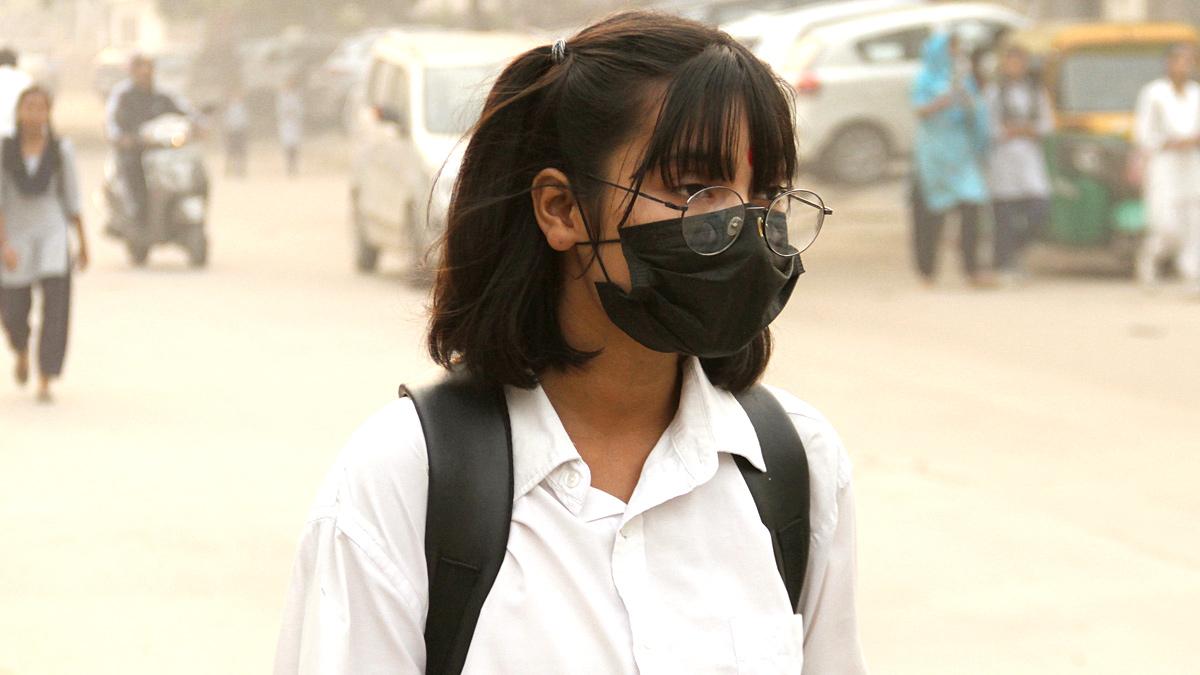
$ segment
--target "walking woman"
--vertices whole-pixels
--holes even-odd
[[[39,286],[42,296],[42,316],[38,346],[39,385],[36,398],[43,403],[51,402],[50,382],[61,375],[68,337],[71,276],[69,225],[75,228],[79,243],[77,265],[82,271],[88,263],[88,247],[82,224],[78,181],[73,150],[68,140],[57,138],[50,123],[52,98],[47,91],[36,85],[25,90],[18,98],[16,109],[16,128],[14,136],[3,140],[0,176],[0,253],[4,267],[0,280],[0,315],[9,343],[16,355],[15,378],[23,386],[29,378],[30,315],[34,285]]]
[[[1028,54],[1023,48],[1013,45],[1006,48],[1002,56],[1000,78],[987,89],[986,96],[992,119],[993,144],[989,159],[989,177],[995,220],[993,265],[1007,283],[1023,275],[1023,256],[1032,238],[1048,224],[1050,204],[1050,186],[1042,143],[1043,138],[1053,130],[1053,114],[1049,98],[1038,81],[1031,75]]]
[[[988,143],[989,125],[987,110],[965,60],[960,56],[957,38],[950,33],[938,33],[928,39],[923,48],[923,64],[912,88],[911,101],[919,118],[914,154],[916,184],[914,193],[914,246],[918,270],[926,284],[932,284],[935,278],[942,227],[948,214],[957,212],[961,229],[960,242],[963,268],[969,282],[976,286],[990,285],[990,277],[981,271],[978,261],[978,233],[982,207],[987,203],[988,195],[982,165]]]
[[[503,675],[737,673],[863,674],[855,607],[855,519],[850,463],[834,429],[814,409],[785,392],[767,389],[786,433],[801,441],[808,460],[808,496],[801,501],[811,529],[792,542],[809,547],[794,586],[783,581],[772,540],[743,471],[761,476],[768,447],[737,398],[761,378],[771,354],[770,324],[785,306],[803,269],[799,254],[812,243],[828,211],[815,193],[794,189],[796,154],[787,86],[743,46],[713,28],[672,16],[630,11],[612,16],[566,39],[522,53],[500,73],[468,142],[456,181],[434,289],[428,346],[436,362],[500,393],[511,447],[511,484],[501,471],[487,488],[512,508],[501,563],[475,623],[467,620],[452,647],[470,646],[462,664],[446,658],[443,620],[456,606],[429,589],[470,577],[481,568],[430,554],[426,543],[473,526],[477,511],[455,520],[433,512],[426,496],[454,484],[470,466],[440,483],[431,477],[436,436],[409,397],[388,404],[355,434],[323,486],[303,535],[277,654],[275,673],[465,673]],[[805,487],[768,468],[783,491]]]

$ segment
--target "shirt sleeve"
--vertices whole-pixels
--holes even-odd
[[[362,673],[389,673],[397,675],[421,675],[424,671],[423,619],[419,608],[414,607],[397,578],[395,568],[367,537],[365,542],[346,514],[318,518],[310,523],[303,538],[287,596],[274,669],[275,675],[356,675]]]
[[[769,387],[792,418],[805,448],[809,465],[810,487],[810,550],[803,591],[797,609],[803,617],[804,631],[803,651],[804,657],[803,675],[865,675],[866,669],[858,630],[856,589],[857,581],[856,523],[851,461],[835,428],[820,412],[785,391]]]
[[[427,466],[419,424],[410,401],[391,403],[356,432],[322,486],[303,533],[286,598],[274,669],[275,675],[358,675],[363,674],[422,675],[425,666],[424,625],[427,608],[427,574],[423,546]]]
[[[72,143],[65,139],[61,139],[60,144],[61,169],[59,178],[60,182],[59,198],[65,214],[70,218],[78,217],[82,213],[77,167]]]
[[[1138,147],[1145,151],[1154,151],[1160,148],[1164,140],[1158,126],[1155,111],[1155,83],[1151,83],[1143,88],[1138,97],[1135,110],[1134,137]]]
[[[812,561],[821,567],[816,575],[810,575],[809,582],[816,586],[816,593],[807,604],[810,613],[805,620],[804,655],[803,675],[823,675],[831,673],[842,675],[862,675],[867,672],[859,636],[856,607],[857,561],[855,504],[852,484],[848,481],[837,493],[838,521],[823,560]]]

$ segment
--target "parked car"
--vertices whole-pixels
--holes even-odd
[[[1200,43],[1200,31],[1184,23],[1090,23],[1038,28],[1014,33],[1006,42],[1021,46],[1033,55],[1054,108],[1055,128],[1045,141],[1047,163],[1052,189],[1052,205],[1049,227],[1040,233],[1042,241],[1070,248],[1107,248],[1131,268],[1138,240],[1145,228],[1145,216],[1136,172],[1129,171],[1135,105],[1142,86],[1162,75],[1165,55],[1171,45]]]
[[[910,86],[919,69],[922,44],[937,29],[954,31],[967,52],[988,49],[1006,32],[1029,24],[1027,17],[1003,6],[980,2],[909,4],[821,22],[806,27],[792,41],[765,34],[755,51],[796,89],[798,135],[801,157],[806,167],[834,180],[854,184],[874,182],[885,175],[892,159],[910,154],[917,121],[909,103]],[[778,31],[795,31],[795,23],[780,19]]]
[[[514,34],[463,32],[392,32],[375,43],[353,137],[353,155],[350,188],[351,221],[357,269],[364,272],[375,270],[381,250],[406,251],[411,268],[421,270],[425,251],[441,232],[463,148],[460,142],[478,116],[491,81],[511,58],[537,44],[536,38]]]
[[[773,65],[783,62],[792,46],[813,28],[829,23],[905,6],[925,4],[926,0],[843,0],[806,4],[786,10],[757,7],[758,11],[722,25],[723,30],[755,52],[762,59]]]
[[[344,126],[345,114],[351,92],[355,84],[365,80],[370,63],[371,50],[375,42],[387,33],[387,29],[371,29],[346,39],[314,70],[308,80],[306,92],[306,113],[311,123],[324,126],[335,125]]]

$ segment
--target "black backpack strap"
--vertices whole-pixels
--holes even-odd
[[[735,396],[752,422],[762,450],[767,472],[760,472],[741,455],[733,456],[749,488],[763,523],[770,532],[778,569],[787,589],[793,611],[797,611],[807,565],[809,544],[809,476],[806,452],[791,420],[776,398],[762,385],[755,386]]]
[[[421,422],[428,452],[429,478],[425,543],[429,580],[429,608],[424,632],[427,654],[426,675],[457,675],[462,670],[484,600],[488,595],[505,556],[511,520],[513,493],[513,467],[509,421],[502,388],[482,385],[463,374],[456,374],[435,385],[415,390],[400,386],[400,396],[412,399]]]

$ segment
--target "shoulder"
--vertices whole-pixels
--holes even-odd
[[[804,448],[809,468],[811,504],[810,519],[814,538],[820,540],[831,536],[837,525],[838,515],[837,503],[841,494],[852,481],[852,464],[841,438],[829,420],[814,407],[785,390],[765,384],[779,402],[794,424]]]
[[[1168,81],[1164,78],[1160,78],[1151,81],[1144,85],[1141,90],[1140,95],[1146,97],[1157,96],[1170,86]]]
[[[408,580],[424,579],[424,539],[428,478],[426,450],[419,419],[410,399],[398,399],[387,404],[361,424],[342,449],[322,484],[309,515],[307,529],[325,531],[364,553],[400,587],[409,588]]]
[[[410,399],[405,398],[389,402],[365,420],[352,434],[338,455],[322,486],[311,515],[313,519],[325,516],[340,505],[360,509],[382,498],[393,503],[410,495],[411,491],[403,489],[408,483],[421,482],[421,493],[426,491],[427,455],[419,419]]]

